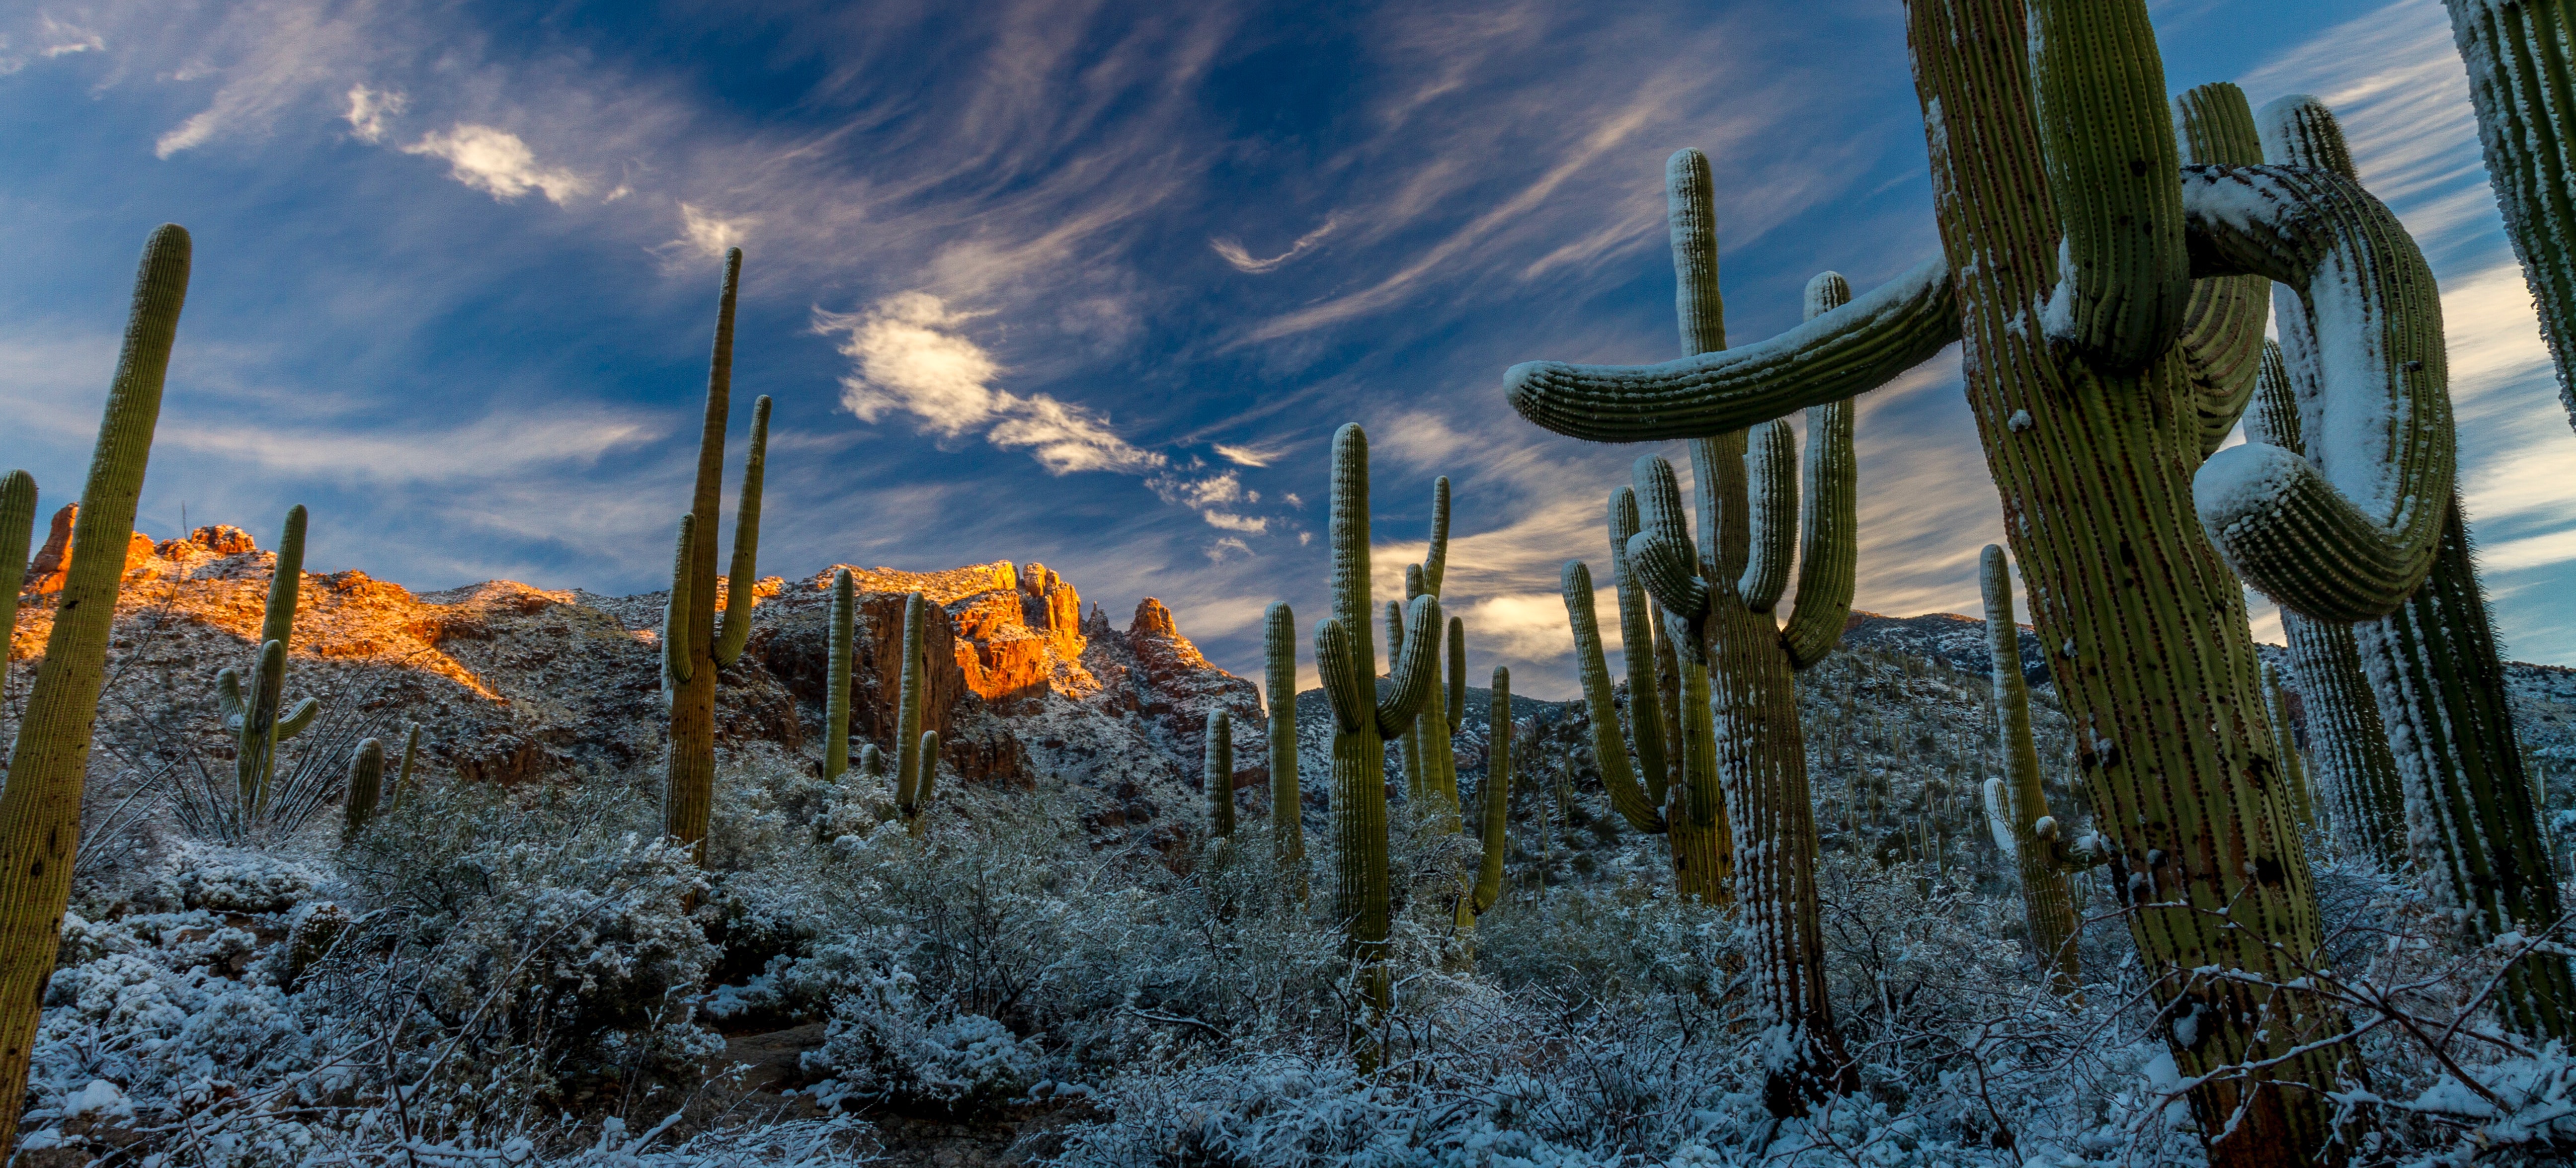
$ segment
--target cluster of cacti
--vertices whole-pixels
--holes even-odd
[[[2323,939],[2305,855],[2280,782],[2255,653],[2230,563],[2256,579],[2282,579],[2320,539],[2360,550],[2348,573],[2316,573],[2290,592],[2334,607],[2422,576],[2451,474],[2434,286],[2394,215],[2344,178],[2311,170],[2213,161],[2242,141],[2209,118],[2185,167],[2144,0],[1914,0],[1905,6],[1944,255],[1769,342],[1639,369],[1523,364],[1508,374],[1511,402],[1534,423],[1603,442],[1711,437],[1868,390],[1962,338],[1967,396],[2057,681],[2079,736],[2078,759],[2110,846],[2134,942],[2155,980],[2157,1004],[2191,1024],[2175,1031],[2172,1051],[2217,1160],[2322,1146],[2333,1063],[2313,1042],[2341,1024],[2311,997],[2198,977],[2193,969],[2237,969],[2287,982]],[[2393,487],[2355,507],[2302,460],[2221,450],[2197,475],[2219,510],[2214,550],[2194,504],[2194,464],[2239,391],[2248,311],[2192,310],[2201,279],[2259,276],[2329,300],[2374,361],[2347,356],[2338,412],[2363,414],[2337,433],[2382,448]],[[2245,1077],[2207,1075],[2238,1063],[2258,1068]],[[2198,104],[2235,104],[2213,89]]]
[[[669,712],[670,737],[664,794],[664,834],[691,846],[702,860],[712,802],[715,764],[713,710],[719,670],[739,658],[750,632],[762,487],[770,398],[756,399],[751,438],[739,496],[734,544],[721,627],[716,620],[717,566],[715,542],[721,507],[721,484],[730,406],[730,379],[741,250],[733,247],[726,252],[692,507],[681,519],[672,588],[662,632],[664,648],[664,694]]]
[[[1209,805],[1211,837],[1222,839],[1231,837],[1236,827],[1236,808],[1232,778],[1234,765],[1231,719],[1229,712],[1219,707],[1208,712],[1205,727],[1205,745],[1202,778]]]
[[[281,711],[283,686],[298,601],[307,521],[306,509],[299,505],[291,508],[284,521],[247,694],[239,671],[228,667],[217,674],[218,698],[224,724],[237,735],[236,767],[243,815],[256,817],[267,801],[274,776],[278,745],[307,729],[321,710],[318,700],[307,697],[290,710]]]
[[[1336,719],[1332,755],[1332,820],[1336,858],[1334,916],[1342,922],[1365,1009],[1382,1012],[1390,1003],[1392,988],[1382,963],[1390,927],[1387,803],[1384,778],[1385,742],[1411,728],[1428,700],[1437,671],[1436,640],[1442,617],[1436,594],[1414,596],[1404,615],[1405,642],[1391,651],[1392,673],[1383,688],[1378,680],[1370,581],[1369,466],[1366,433],[1356,423],[1343,425],[1333,441],[1329,538],[1333,562],[1331,615],[1315,626],[1314,651],[1321,684]]]
[[[21,713],[5,790],[0,790],[0,1149],[13,1144],[26,1089],[43,988],[54,972],[79,832],[84,784],[125,560],[161,404],[164,382],[189,279],[192,243],[186,230],[167,223],[155,231],[143,252],[125,334],[72,534],[70,561],[41,665]],[[33,516],[34,486],[22,473],[11,475],[5,501]],[[25,535],[0,544],[0,556],[23,566]],[[0,519],[0,536],[19,529],[13,511]],[[14,619],[15,586],[8,590]]]
[[[2576,425],[2576,5],[2567,0],[2446,0],[2459,52],[2465,63],[2487,171],[2550,348],[2571,425]]]
[[[2068,875],[2103,861],[2089,849],[2070,846],[2050,810],[2040,776],[2040,765],[2032,732],[2027,683],[2023,673],[2009,562],[2004,548],[1990,544],[1982,550],[1981,570],[1984,610],[1993,665],[1993,688],[2004,775],[1986,781],[1985,794],[1988,815],[1996,820],[1998,841],[2015,860],[2023,891],[2026,920],[2032,943],[2057,992],[2071,995],[2079,992],[2081,970],[2075,943],[2079,913]]]
[[[2289,279],[2275,293],[2285,379],[2297,411],[2265,410],[2267,436],[2298,443],[2291,447],[2255,442],[2222,453],[2236,468],[2203,494],[2202,522],[2245,579],[2290,611],[2315,622],[2348,622],[2397,766],[2412,849],[2438,899],[2462,915],[2472,937],[2481,940],[2548,926],[2560,918],[2561,900],[2536,797],[2512,724],[2501,667],[2456,488],[2439,303],[2429,269],[2402,231],[2390,226],[2343,262],[2382,268],[2410,311],[2388,311],[2364,376],[2353,376],[2351,355],[2327,349],[2328,339],[2353,326]],[[2286,172],[2360,193],[2334,116],[2312,97],[2294,96],[2265,107],[2265,151],[2301,169]],[[2509,1026],[2543,1038],[2576,1039],[2576,974],[2561,955],[2535,953],[2511,967],[2498,1003]]]
[[[1271,792],[1271,825],[1275,860],[1293,883],[1293,896],[1303,904],[1309,892],[1305,860],[1296,715],[1296,676],[1294,615],[1288,603],[1275,601],[1265,613],[1265,667],[1264,690],[1268,714],[1267,731]]]

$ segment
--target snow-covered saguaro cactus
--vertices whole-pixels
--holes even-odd
[[[771,403],[767,396],[756,399],[748,456],[744,467],[723,616],[719,626],[715,607],[718,577],[715,539],[721,512],[721,482],[730,412],[730,382],[741,249],[731,248],[725,259],[690,519],[682,528],[683,563],[675,570],[672,607],[665,626],[665,694],[669,709],[670,738],[664,795],[664,834],[689,845],[702,861],[715,777],[713,710],[719,669],[739,658],[750,632],[766,439]]]
[[[2576,29],[2576,7],[2567,0],[2445,0],[2468,77],[2487,171],[2555,362],[2563,403],[2576,426],[2576,197],[2576,43],[2571,43],[2571,29]]]
[[[2312,620],[2284,607],[2279,614],[2289,653],[2293,681],[2303,705],[2313,775],[2327,807],[2331,837],[2339,849],[2365,857],[2390,873],[2409,865],[2402,785],[2372,687],[2365,675],[2352,624]],[[2278,344],[2266,341],[2260,388],[2246,420],[2247,438],[2304,455],[2298,411]]]
[[[2387,545],[2382,526],[2361,530],[2358,549],[2331,526],[2286,549],[2272,577],[2248,571],[2249,580],[2288,609],[2317,621],[2348,620],[2400,778],[2411,852],[2425,867],[2434,895],[2462,914],[2472,936],[2481,939],[2545,928],[2559,919],[2561,900],[2536,798],[2512,722],[2503,673],[2451,468],[2448,399],[2439,309],[2429,272],[2410,273],[2410,289],[2422,302],[2409,330],[2387,327],[2377,350],[2360,361],[2326,343],[2372,321],[2311,289],[2295,314],[2287,291],[2276,292],[2286,381],[2296,402],[2299,448],[2246,444],[2311,479],[2362,496],[2365,518],[2395,509],[2398,530],[2432,527],[2418,579],[2360,612],[2322,604],[2313,590],[2290,586],[2298,577],[2329,577]],[[2576,981],[2565,958],[2537,952],[2514,966],[2498,999],[2507,1023],[2529,1035],[2576,1040]],[[2357,190],[2335,118],[2314,98],[2292,97],[2265,107],[2266,153]],[[2437,449],[2427,454],[2389,432],[2410,416],[2439,424]],[[2356,392],[2376,379],[2401,381],[2409,391],[2392,404]],[[2416,471],[2409,460],[2438,463],[2441,474]],[[2223,523],[2204,506],[2204,523]],[[2402,254],[2422,266],[2410,243]]]
[[[386,761],[384,747],[380,740],[370,737],[361,741],[352,753],[345,782],[344,822],[343,839],[354,840],[375,815],[382,792]]]
[[[308,728],[320,711],[319,701],[309,696],[290,709],[282,709],[284,679],[299,595],[307,525],[307,510],[298,504],[287,513],[280,536],[254,664],[246,691],[240,672],[228,666],[217,675],[219,708],[225,725],[237,735],[236,769],[243,814],[254,815],[264,806],[275,771],[277,746]]]
[[[1436,639],[1442,620],[1437,596],[1427,593],[1413,598],[1404,615],[1405,642],[1391,651],[1392,673],[1382,692],[1378,683],[1370,577],[1369,471],[1366,433],[1354,422],[1338,430],[1332,448],[1329,536],[1333,558],[1332,613],[1314,629],[1314,650],[1321,683],[1336,718],[1332,755],[1332,822],[1336,858],[1335,917],[1344,923],[1346,944],[1359,970],[1360,988],[1365,1007],[1375,1012],[1389,1005],[1392,986],[1381,963],[1390,929],[1387,807],[1384,774],[1384,743],[1410,726],[1427,702],[1437,669]]]
[[[24,584],[38,496],[37,485],[29,473],[21,469],[0,477],[0,681],[5,681],[8,639],[13,635],[18,598]]]
[[[2198,417],[2202,457],[2215,452],[2229,436],[2245,412],[2257,386],[2270,310],[2270,282],[2258,275],[2214,276],[2194,281],[2178,340]],[[2232,83],[2216,82],[2193,87],[2173,100],[2173,113],[2180,133],[2183,161],[2194,164],[2256,165],[2265,161],[2254,114],[2242,90]]]
[[[1908,33],[1944,254],[1772,340],[1636,369],[1529,363],[1506,374],[1513,407],[1547,429],[1604,442],[1706,438],[1870,390],[1959,340],[1968,400],[2039,631],[2078,734],[2078,758],[2134,910],[2127,917],[2160,1005],[2192,1010],[2196,1023],[2170,1043],[2215,1159],[2321,1147],[2329,1131],[2317,1090],[2335,1083],[2332,1055],[2305,1045],[2341,1023],[2310,996],[2194,977],[2195,968],[2239,969],[2287,982],[2323,938],[2302,841],[2280,798],[2255,649],[2229,563],[2278,559],[2319,535],[2376,551],[2315,591],[2404,596],[2429,565],[2433,524],[2397,501],[2448,496],[2447,409],[2418,392],[2441,355],[2420,351],[2433,291],[2393,215],[2346,180],[2301,169],[2183,162],[2145,0],[1908,0]],[[2386,511],[2324,505],[2328,481],[2271,458],[2238,474],[2223,561],[2196,520],[2194,472],[2219,485],[2234,449],[2203,463],[2205,411],[2186,408],[2209,350],[2184,343],[2196,278],[2258,276],[2307,289],[2342,321],[2343,436],[2398,452],[2404,490],[2368,497]],[[2209,1073],[2250,1063],[2248,1076]]]
[[[43,658],[21,712],[5,790],[0,790],[0,1154],[12,1147],[24,1099],[43,989],[55,969],[81,819],[82,792],[125,560],[191,268],[192,242],[185,228],[166,223],[154,231],[142,255],[123,342],[73,528],[68,569]]]
[[[1295,899],[1302,904],[1309,893],[1305,862],[1297,731],[1295,633],[1293,609],[1284,601],[1271,604],[1265,615],[1265,686],[1271,799],[1270,808],[1272,839],[1275,861],[1292,882]]]
[[[2004,775],[1989,782],[1988,807],[2014,858],[2023,889],[2025,915],[2033,945],[2057,993],[2078,994],[2081,970],[2075,945],[2079,913],[2068,875],[2102,862],[2091,849],[2067,843],[2046,799],[2033,735],[2026,680],[2023,674],[2009,560],[2003,547],[1988,544],[1982,552],[1981,575],[1985,617],[1993,663],[1993,692]]]
[[[1203,783],[1209,803],[1211,835],[1218,838],[1232,837],[1236,826],[1236,811],[1233,783],[1234,757],[1230,714],[1222,708],[1209,711],[1205,726],[1205,745],[1203,763]]]
[[[849,733],[851,692],[853,685],[852,659],[855,618],[855,582],[846,568],[835,569],[831,585],[832,597],[827,629],[826,712],[826,741],[823,778],[827,782],[837,781],[848,769],[850,760]]]

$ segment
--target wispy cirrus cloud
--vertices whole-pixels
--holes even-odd
[[[540,191],[550,201],[560,206],[591,189],[588,181],[567,169],[541,165],[530,147],[516,134],[493,126],[460,123],[447,130],[429,133],[401,151],[446,160],[450,165],[450,176],[469,187],[487,192],[497,200],[508,201],[532,191]]]
[[[1262,258],[1252,256],[1239,241],[1230,237],[1212,238],[1209,242],[1211,249],[1235,269],[1250,274],[1266,273],[1305,254],[1333,231],[1337,221],[1329,217],[1321,226],[1295,240],[1288,250],[1274,256]]]

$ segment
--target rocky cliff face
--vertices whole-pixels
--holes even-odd
[[[1076,587],[1042,565],[998,562],[929,573],[850,567],[858,588],[852,706],[853,740],[893,747],[905,598],[917,590],[927,599],[925,728],[940,731],[943,761],[961,780],[1031,786],[1050,778],[1095,791],[1095,817],[1104,827],[1147,825],[1169,833],[1174,811],[1195,817],[1205,714],[1220,704],[1235,714],[1240,786],[1261,781],[1262,709],[1256,687],[1208,663],[1158,600],[1144,601],[1130,630],[1113,631],[1096,609],[1086,622]],[[473,779],[503,783],[656,769],[665,740],[657,658],[664,593],[611,597],[500,581],[424,594],[353,571],[305,575],[287,693],[358,705],[390,736],[406,721],[421,721],[430,761]],[[99,737],[102,769],[149,768],[155,748],[183,738],[213,757],[229,750],[215,724],[214,673],[249,661],[275,559],[240,529],[221,525],[158,544],[138,535],[130,553]],[[723,672],[716,709],[722,748],[816,755],[828,683],[829,568],[794,583],[772,576],[755,587],[754,630],[741,660]],[[71,518],[67,507],[32,580],[9,645],[8,697],[21,702],[50,631]]]

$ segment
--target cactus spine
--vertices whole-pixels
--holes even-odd
[[[255,816],[265,805],[275,770],[277,746],[309,726],[319,711],[319,702],[309,696],[290,710],[281,712],[283,685],[299,594],[307,521],[306,509],[300,505],[290,508],[283,525],[266,602],[257,655],[246,696],[239,672],[228,667],[217,676],[219,706],[226,726],[237,733],[236,766],[244,816]]]
[[[1427,700],[1436,666],[1436,637],[1441,617],[1437,596],[1429,593],[1413,598],[1405,620],[1406,635],[1383,693],[1378,689],[1370,581],[1368,452],[1366,434],[1356,423],[1343,425],[1332,444],[1330,534],[1333,558],[1332,615],[1317,624],[1314,635],[1317,668],[1335,717],[1332,815],[1336,857],[1335,916],[1344,922],[1346,946],[1355,964],[1363,1006],[1373,1014],[1390,1006],[1392,986],[1382,963],[1390,926],[1387,813],[1383,774],[1385,741],[1411,725]]]
[[[80,825],[82,790],[125,560],[190,272],[191,240],[185,229],[168,223],[155,230],[143,252],[123,342],[73,530],[68,569],[47,647],[22,713],[0,804],[0,1153],[14,1146],[43,990],[55,967]]]
[[[730,381],[741,250],[733,247],[726,254],[692,506],[682,526],[668,618],[665,627],[665,694],[670,714],[670,743],[664,795],[664,834],[688,844],[702,862],[715,774],[713,712],[719,669],[737,660],[750,632],[761,494],[770,399],[757,398],[748,456],[744,468],[724,613],[719,626],[715,608],[718,579],[715,538],[721,510],[721,483],[730,405]]]
[[[382,793],[385,767],[385,750],[380,740],[370,737],[360,742],[351,757],[346,781],[343,841],[354,840],[374,816]]]
[[[2198,164],[2172,170],[2172,116],[2144,0],[1908,0],[1908,36],[1945,254],[1767,343],[1641,368],[1524,364],[1507,373],[1507,394],[1525,418],[1561,433],[1607,442],[1706,437],[1868,390],[1961,339],[1968,402],[2079,740],[2079,762],[2140,910],[2129,921],[2160,1006],[2194,1013],[2172,1050],[2216,1163],[2313,1156],[2329,1134],[2318,1093],[2336,1084],[2332,1056],[2305,1044],[2340,1024],[2309,995],[2216,983],[2189,971],[2238,968],[2286,983],[2323,938],[2305,856],[2278,792],[2254,649],[2229,564],[2255,580],[2286,577],[2321,540],[2354,550],[2330,573],[2308,569],[2302,590],[2347,608],[2402,599],[2429,569],[2440,517],[2401,502],[2447,498],[2452,469],[2430,274],[2387,208],[2340,177],[2288,167]],[[2129,309],[2172,303],[2199,276],[2253,276],[2336,292],[2358,334],[2333,411],[2359,416],[2336,437],[2396,453],[2385,474],[2339,471],[2334,482],[2269,447],[2223,449],[2197,469],[2203,411],[2171,408],[2195,393],[2188,316]],[[2210,535],[2196,530],[2195,484],[2225,505]],[[2231,917],[2146,908],[2176,901]],[[2252,1078],[2208,1075],[2239,1064],[2261,1068]],[[2060,247],[2079,270],[2061,289]],[[2336,491],[2348,472],[2361,504]]]
[[[2399,504],[2432,516],[2440,529],[2427,570],[2417,585],[2353,626],[2355,641],[2398,767],[2411,840],[2437,899],[2462,912],[2471,938],[2482,941],[2513,931],[2544,928],[2558,920],[2562,903],[2532,784],[2511,720],[2503,674],[2456,487],[2446,480]],[[2280,330],[2288,382],[2300,406],[2302,451],[2265,447],[2301,469],[2343,482],[2403,481],[2408,446],[2377,450],[2335,440],[2335,390],[2315,323]],[[2562,956],[2535,952],[2511,968],[2498,1001],[2508,1026],[2543,1038],[2576,1039],[2576,973]],[[2265,107],[2266,150],[2288,162],[2351,181],[2349,154],[2331,112],[2313,98],[2295,95]],[[2415,349],[2398,348],[2389,359],[2409,357],[2400,373],[2437,407],[2444,453],[2450,438],[2438,302],[2424,309]],[[2287,608],[2317,620],[2350,618],[2273,579],[2253,581]],[[2327,575],[2350,550],[2327,541],[2310,541],[2307,575]],[[2286,327],[2290,313],[2285,288],[2274,293]],[[2304,566],[2285,562],[2285,575]],[[2429,274],[2422,295],[2431,301]]]
[[[2364,673],[2353,625],[2309,619],[2290,608],[2280,608],[2279,616],[2288,646],[2294,681],[2305,708],[2311,761],[2329,804],[2338,845],[2359,853],[2390,873],[2409,866],[2401,780],[2372,688]],[[2279,344],[2266,341],[2255,407],[2246,417],[2246,437],[2304,456],[2299,413]]]
[[[1999,816],[1998,839],[2015,859],[2023,888],[2026,918],[2033,945],[2055,991],[2072,997],[2080,992],[2080,967],[2076,945],[2078,912],[2068,876],[2101,860],[2065,845],[2042,786],[2021,659],[2009,561],[2003,548],[1988,544],[1982,552],[1981,579],[1993,669],[1993,686],[2004,776],[1988,784],[1988,815]]]
[[[2466,66],[2487,171],[2557,369],[2562,401],[2576,426],[2576,192],[2576,59],[2576,11],[2567,0],[2446,0],[2459,52]]]
[[[1295,637],[1294,614],[1287,602],[1274,602],[1265,613],[1265,693],[1268,709],[1267,743],[1269,752],[1271,792],[1271,822],[1274,856],[1282,869],[1292,873],[1296,900],[1302,904],[1308,895],[1299,775],[1299,748],[1297,735]]]
[[[27,566],[38,495],[36,483],[26,470],[13,470],[0,479],[0,682],[5,682],[9,642],[14,633],[17,604]]]
[[[1221,708],[1209,711],[1205,730],[1206,738],[1203,769],[1203,783],[1209,802],[1211,835],[1219,839],[1233,836],[1237,821],[1233,782],[1234,762],[1230,713]]]
[[[849,737],[855,597],[854,582],[847,569],[836,569],[832,582],[832,602],[829,616],[824,781],[835,782],[849,767]]]

